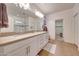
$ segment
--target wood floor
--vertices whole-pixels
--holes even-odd
[[[50,52],[43,49],[43,51],[42,49],[38,55],[41,56],[79,56],[79,52],[77,51],[77,47],[73,44],[67,43],[63,41],[56,40],[54,41],[51,40],[48,42],[56,45],[56,49],[55,54],[50,53]]]

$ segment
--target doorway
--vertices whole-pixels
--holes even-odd
[[[55,21],[55,36],[56,40],[59,40],[64,41],[63,38],[63,19],[59,19]]]

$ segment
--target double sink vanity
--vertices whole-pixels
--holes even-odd
[[[0,56],[36,56],[43,48],[48,42],[49,37],[47,32],[45,31],[43,31],[43,27],[45,22],[44,21],[44,15],[41,17],[37,15],[36,16],[36,12],[38,12],[38,8],[32,4],[29,5],[31,6],[30,9],[25,10],[24,8],[20,8],[19,4],[11,3],[10,4],[6,3],[5,4],[7,8],[8,24],[7,22],[8,27],[1,27],[0,30]],[[6,32],[9,32],[7,35]],[[39,12],[42,14],[40,11]]]
[[[49,37],[47,32],[43,31],[39,32],[26,33],[22,34],[18,35],[20,34],[8,36],[2,37],[0,37],[0,55],[3,56],[33,56],[37,55],[40,51],[40,49],[41,51],[43,47],[48,43],[48,39]]]

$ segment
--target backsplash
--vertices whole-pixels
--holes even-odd
[[[15,32],[0,32],[0,37],[8,36],[16,34]]]

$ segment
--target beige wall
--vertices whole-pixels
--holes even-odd
[[[74,28],[77,30],[74,33],[76,33],[75,36],[73,36],[75,39],[74,39],[76,45],[78,46],[78,50],[79,50],[79,4],[75,4],[74,8],[73,8],[74,12],[73,12],[73,17],[74,15],[77,14],[77,18],[72,21],[77,23],[76,23],[73,24],[78,26]],[[76,36],[76,37],[75,37]]]

